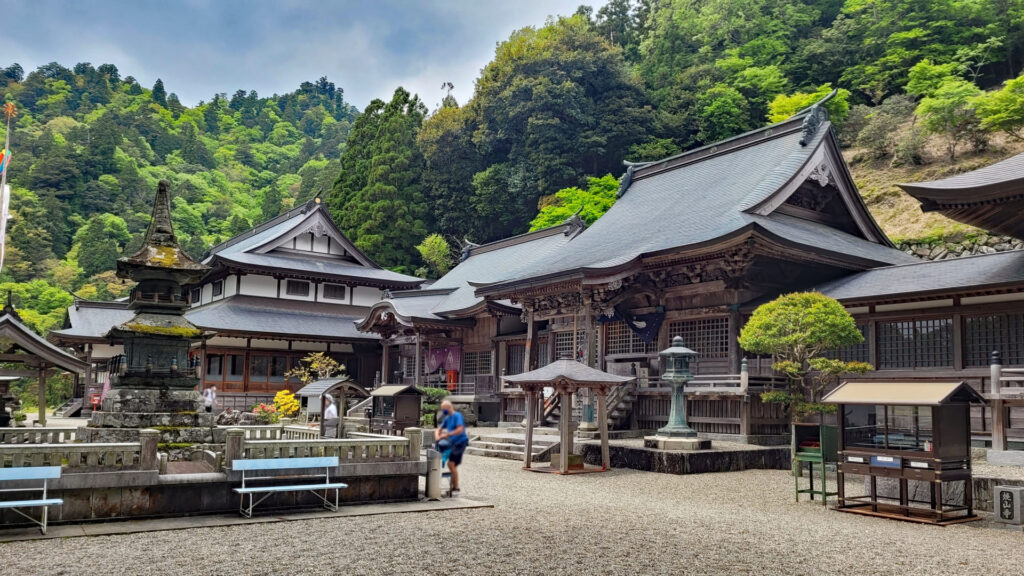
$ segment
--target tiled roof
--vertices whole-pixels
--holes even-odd
[[[958,290],[966,291],[974,287],[1019,283],[1024,284],[1024,251],[1008,251],[994,254],[972,256],[878,268],[861,272],[823,284],[812,289],[839,300],[881,299],[887,296],[892,297],[925,293]]]
[[[829,124],[825,123],[805,145],[800,144],[803,137],[798,119],[749,133],[722,143],[694,151],[692,159],[685,155],[644,166],[637,171],[629,187],[608,212],[572,241],[570,246],[553,257],[537,258],[513,270],[502,283],[505,287],[531,279],[570,276],[588,270],[608,269],[626,264],[642,256],[711,242],[750,227],[758,227],[814,250],[821,248],[855,256],[883,265],[907,262],[909,257],[898,250],[800,219],[773,214],[767,217],[750,213],[752,208],[762,203],[798,174],[828,137],[833,138]]]
[[[333,339],[350,339],[373,340],[375,336],[356,331],[354,324],[365,315],[365,309],[349,306],[246,296],[236,296],[186,311],[186,318],[194,325],[205,330],[229,333],[259,334],[283,338],[303,338],[312,340]]]
[[[968,190],[993,185],[1016,181],[1020,181],[1024,187],[1024,152],[996,163],[971,171],[940,180],[901,184],[898,185],[909,191],[921,189],[944,190]]]
[[[230,252],[214,255],[213,259],[229,263],[260,268],[271,268],[313,274],[318,276],[333,277],[342,280],[350,279],[358,282],[383,284],[385,288],[391,287],[402,288],[415,286],[422,282],[422,279],[379,268],[371,268],[342,261],[316,257],[312,255],[286,255],[279,253],[267,253]]]
[[[135,311],[128,309],[128,301],[110,302],[78,301],[67,309],[66,328],[50,331],[51,337],[67,337],[71,339],[104,339],[112,327],[120,325],[131,320],[135,315]]]

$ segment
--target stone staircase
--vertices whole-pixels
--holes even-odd
[[[525,457],[525,431],[486,433],[472,439],[466,450],[466,454],[484,456],[511,460],[524,461]],[[533,439],[533,454],[535,458],[560,443],[557,430],[546,428],[535,428]]]
[[[608,421],[608,430],[619,430],[629,428],[632,407],[636,399],[635,387],[630,384],[613,388],[607,397]],[[557,429],[561,416],[561,409],[559,396],[553,395],[545,406],[544,421],[547,425],[555,428],[557,435]],[[572,411],[572,421],[577,423],[582,420],[582,406],[577,406]],[[596,411],[596,399],[595,401],[595,413]]]
[[[58,417],[69,417],[74,416],[82,410],[83,406],[83,398],[72,398],[68,400],[54,411],[54,415]]]

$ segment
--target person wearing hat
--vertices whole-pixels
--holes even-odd
[[[443,419],[435,431],[435,439],[439,451],[449,451],[448,466],[451,476],[451,495],[457,495],[460,493],[458,467],[461,463],[463,454],[469,442],[465,429],[465,420],[462,414],[454,409],[452,403],[448,400],[444,400],[441,404]]]

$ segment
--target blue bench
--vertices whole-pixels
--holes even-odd
[[[232,470],[242,472],[242,486],[233,490],[240,495],[240,513],[251,519],[254,507],[275,493],[307,491],[311,492],[323,501],[325,508],[335,512],[339,509],[338,500],[339,491],[347,487],[346,483],[332,482],[330,478],[330,469],[339,466],[339,457],[316,457],[232,460]],[[275,470],[315,470],[323,468],[323,474],[314,474],[299,476],[300,480],[316,479],[316,482],[284,485],[268,485],[250,486],[247,482],[296,477],[292,476],[271,475],[267,476],[251,476],[247,474]],[[334,491],[333,505],[327,496],[330,490]],[[248,507],[244,505],[246,494],[250,498]],[[254,501],[256,495],[260,495],[259,499]]]
[[[42,534],[46,534],[48,519],[48,510],[50,506],[63,504],[63,500],[59,498],[47,498],[47,484],[49,479],[61,478],[61,466],[45,466],[38,467],[0,468],[0,482],[42,480],[41,487],[0,489],[0,492],[41,492],[41,498],[9,501],[0,501],[0,509],[9,509],[40,526]],[[24,508],[35,508],[42,507],[41,520],[37,520],[22,510]]]

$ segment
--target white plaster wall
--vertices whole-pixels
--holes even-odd
[[[294,248],[298,250],[311,251],[311,234],[301,234],[295,237],[295,241]]]
[[[224,293],[225,297],[234,295],[238,293],[238,285],[239,281],[238,276],[234,275],[230,275],[225,278],[224,283]]]
[[[350,304],[358,306],[371,306],[379,301],[382,296],[382,291],[376,288],[357,286],[352,289],[352,298]]]
[[[293,342],[292,349],[299,351],[327,351],[327,344],[322,342],[301,342],[297,341]]]
[[[330,254],[335,255],[343,256],[347,254],[347,253],[338,241],[333,240],[330,244]]]
[[[276,279],[270,276],[260,275],[246,275],[241,277],[240,294],[246,295],[268,297],[276,298],[278,285]]]
[[[346,343],[332,343],[328,345],[331,352],[348,353],[353,353],[354,350],[352,344]]]
[[[320,253],[328,253],[328,249],[329,237],[325,235],[314,238],[313,244],[313,251]]]
[[[204,284],[201,288],[201,303],[208,303],[211,301],[212,293],[212,288],[211,284]]]
[[[217,347],[245,347],[246,343],[246,338],[240,338],[216,336],[210,339],[207,344],[208,346]]]
[[[286,350],[288,349],[288,342],[284,340],[274,340],[252,339],[251,342],[251,347],[254,349],[263,349]]]
[[[92,357],[94,360],[101,359],[108,359],[120,354],[124,354],[124,349],[122,345],[94,344],[92,346]]]

